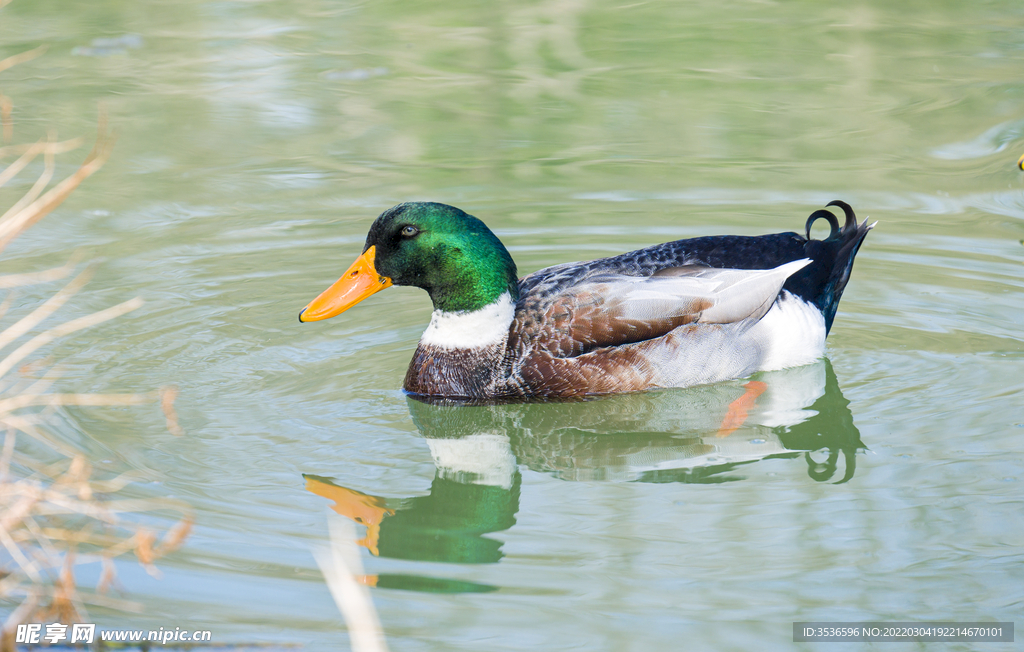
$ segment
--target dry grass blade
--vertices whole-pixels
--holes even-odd
[[[61,266],[38,272],[14,274],[0,275],[0,289],[7,289],[44,283],[65,278],[75,268],[75,261],[73,260]],[[4,313],[0,311],[0,318]]]
[[[50,152],[57,155],[76,149],[82,145],[85,141],[82,137],[77,137],[66,141],[55,142],[51,143],[47,142],[43,147],[41,152]],[[0,159],[10,155],[21,155],[30,150],[36,147],[36,144],[19,144],[0,147]]]
[[[0,93],[0,127],[2,127],[2,134],[4,142],[9,142],[13,140],[13,122],[12,118],[13,108],[13,102],[6,96]]]
[[[100,131],[94,148],[78,170],[41,196],[22,208],[18,208],[17,212],[9,211],[0,218],[0,252],[4,249],[12,240],[63,202],[78,185],[102,167],[109,155],[115,140],[111,133],[106,132],[105,119],[101,117]]]
[[[12,465],[14,434],[9,432],[0,459],[0,544],[16,567],[15,572],[9,572],[0,585],[0,600],[19,593],[50,596],[41,609],[33,609],[29,616],[37,622],[55,619],[61,622],[71,622],[84,616],[86,603],[99,604],[130,610],[138,606],[102,597],[95,592],[82,592],[75,582],[73,569],[80,556],[76,551],[83,549],[90,553],[82,560],[109,559],[127,552],[134,552],[142,565],[151,575],[160,575],[153,562],[179,547],[191,531],[193,520],[190,507],[180,501],[135,499],[112,500],[97,495],[113,493],[127,484],[124,475],[107,481],[95,481],[92,467],[83,456],[77,455],[62,473],[52,474],[43,469],[36,469],[37,479],[11,479],[8,471]],[[183,517],[160,538],[151,529],[135,528],[129,535],[126,526],[120,526],[117,515],[169,509],[179,512]],[[112,582],[113,567],[106,563],[99,588],[104,588]],[[82,518],[91,519],[83,527]]]
[[[176,412],[174,408],[174,403],[178,395],[178,388],[173,386],[162,387],[159,393],[161,406],[166,420],[166,426],[169,432],[177,436],[184,436],[185,432],[180,426]]]
[[[186,515],[166,533],[155,551],[158,557],[164,556],[180,548],[184,542],[191,533],[194,523],[194,521],[191,515]]]
[[[75,450],[51,436],[45,431],[38,428],[42,418],[36,415],[0,415],[0,424],[7,428],[27,435],[65,458],[72,458],[75,454]],[[32,466],[26,462],[21,465],[27,467]]]
[[[15,432],[9,428],[5,436],[2,454],[0,454],[0,484],[4,483],[7,479],[11,461],[14,452]]]
[[[10,614],[3,625],[2,639],[0,639],[0,649],[4,652],[15,650],[15,633],[18,624],[25,622],[37,608],[39,603],[39,595],[35,592],[29,592],[25,600],[15,609]]]
[[[23,390],[19,390],[18,394],[27,394],[32,395],[41,394],[47,391],[60,376],[59,370],[56,367],[45,372],[39,379],[29,385]],[[26,374],[26,368],[31,365],[23,365],[20,371]],[[15,393],[11,392],[12,396]]]
[[[37,335],[7,356],[4,360],[0,361],[0,377],[3,376],[24,359],[39,348],[75,331],[80,330],[117,317],[137,309],[145,303],[137,297],[114,306],[68,322]]]
[[[0,225],[11,216],[18,214],[27,206],[31,205],[47,186],[52,179],[55,169],[55,155],[51,152],[45,152],[45,163],[43,171],[28,192],[5,213],[0,218]]]
[[[15,524],[25,518],[30,514],[42,497],[42,491],[36,483],[20,483],[4,489],[6,509],[0,513],[0,531],[6,532],[11,530]]]
[[[153,397],[142,394],[105,394],[45,393],[36,395],[24,394],[8,399],[0,400],[0,413],[12,411],[31,406],[54,406],[63,405],[86,406],[117,406],[140,405],[152,402]]]
[[[24,335],[61,307],[64,303],[88,282],[92,275],[92,270],[88,268],[45,302],[19,321],[0,332],[0,350],[4,349],[7,345]]]
[[[56,393],[51,389],[59,374],[55,366],[26,358],[58,339],[137,309],[144,303],[139,297],[36,333],[39,326],[78,292],[91,276],[87,269],[22,318],[0,329],[0,350],[14,349],[0,360],[0,429],[7,430],[0,453],[0,606],[13,605],[0,636],[0,652],[14,652],[17,625],[27,622],[75,622],[86,616],[86,604],[127,611],[141,611],[140,605],[100,594],[114,582],[113,558],[133,551],[148,573],[158,574],[153,562],[180,547],[192,529],[192,507],[171,499],[112,498],[131,482],[131,472],[98,479],[90,462],[71,446],[51,434],[43,427],[59,406],[123,406],[160,401],[170,431],[182,434],[173,407],[176,390],[135,394]],[[48,189],[55,169],[55,156],[81,144],[81,138],[57,143],[53,135],[44,142],[0,146],[0,158],[13,154],[19,158],[0,170],[0,187],[26,169],[41,153],[45,158],[43,169],[30,190],[0,216],[0,250],[64,201],[75,188],[105,163],[114,141],[101,114],[96,145],[76,172]],[[0,275],[0,290],[62,279],[72,273],[75,262],[45,271]],[[76,584],[75,565],[99,559],[104,564],[98,587],[93,592]],[[146,513],[167,517],[169,512],[179,519],[161,535],[130,523],[135,514]],[[0,94],[0,119],[5,140],[13,136],[11,101]],[[43,54],[44,47],[0,60],[0,71]],[[16,448],[17,433],[23,433],[38,442],[27,450]],[[14,294],[9,290],[0,305],[0,319],[6,315]]]
[[[28,559],[21,549],[17,542],[16,543],[6,528],[0,528],[0,542],[26,575],[35,582],[39,583],[43,581],[39,567]]]
[[[102,567],[101,574],[96,587],[97,593],[106,593],[117,581],[116,567],[109,556],[104,556],[101,563]]]
[[[7,166],[0,174],[0,188],[13,178],[41,153],[47,149],[47,143],[44,141],[39,141],[33,145],[27,150],[16,160]],[[4,98],[0,98],[0,109],[2,109],[3,103]]]
[[[34,540],[40,547],[45,555],[51,556],[53,558],[59,558],[60,553],[54,545],[53,541],[47,538],[33,518],[27,518],[23,520],[24,527],[32,536]]]
[[[1,72],[21,63],[23,63],[42,55],[47,49],[47,45],[42,45],[32,50],[26,51],[6,58],[0,61],[0,72]],[[0,2],[1,8],[7,2]]]

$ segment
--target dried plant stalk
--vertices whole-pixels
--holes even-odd
[[[38,272],[15,274],[0,275],[0,289],[11,289],[17,287],[39,284],[61,279],[66,277],[75,268],[75,261],[70,261],[64,265]],[[5,312],[0,312],[1,318]]]
[[[4,433],[0,457],[0,602],[16,605],[0,630],[0,652],[13,652],[16,625],[26,622],[79,622],[87,617],[87,605],[100,605],[125,610],[139,610],[141,606],[103,594],[117,580],[113,558],[132,552],[147,571],[156,575],[155,561],[180,547],[193,528],[192,508],[180,501],[113,497],[131,483],[131,473],[98,479],[86,457],[44,430],[53,411],[62,406],[126,406],[159,402],[171,433],[182,434],[173,406],[177,390],[126,394],[108,394],[52,392],[51,388],[59,375],[50,363],[29,360],[40,349],[67,335],[115,318],[142,306],[142,299],[135,298],[109,308],[38,331],[39,327],[86,284],[92,273],[87,269],[26,315],[6,326],[0,321],[0,433]],[[79,139],[57,142],[55,135],[33,144],[0,146],[0,157],[15,154],[18,158],[0,170],[1,187],[43,155],[45,164],[31,188],[0,216],[0,251],[64,201],[74,189],[106,162],[114,142],[101,114],[96,144],[78,170],[47,190],[55,169],[54,157],[83,142]],[[0,320],[7,314],[13,288],[54,281],[71,275],[74,262],[53,269],[0,276],[0,288],[9,292],[0,305]],[[177,513],[177,521],[161,536],[130,521],[139,513],[164,514]],[[76,582],[75,567],[85,562],[102,562],[103,570],[96,589],[83,588]],[[18,435],[26,435],[46,447],[44,454],[62,461],[43,462],[16,449]],[[0,118],[4,138],[8,143],[13,135],[11,101],[0,95]],[[41,55],[43,47],[0,60],[0,71]]]
[[[38,151],[43,152],[51,152],[57,155],[76,149],[86,142],[82,137],[78,137],[66,141],[47,143]],[[21,155],[37,147],[38,143],[34,144],[17,144],[0,147],[0,160],[10,155]]]
[[[13,140],[13,123],[12,119],[13,105],[12,101],[7,96],[0,94],[0,128],[2,128],[3,142],[9,142]]]
[[[1,72],[21,63],[31,60],[43,54],[47,48],[45,44],[34,49],[8,57],[0,61],[0,72]],[[8,3],[6,2],[1,2],[0,7]]]
[[[22,232],[62,203],[77,186],[101,167],[107,159],[116,138],[106,130],[105,118],[101,115],[98,137],[95,146],[78,170],[38,198],[24,206],[17,204],[0,217],[0,252]],[[40,178],[48,174],[45,170]]]

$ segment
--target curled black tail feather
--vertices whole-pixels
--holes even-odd
[[[842,200],[833,200],[825,206],[838,206],[844,211],[845,221],[844,229],[848,229],[857,226],[856,216],[851,206]]]
[[[873,227],[865,221],[858,223],[854,210],[844,201],[835,200],[826,205],[839,207],[845,214],[845,224],[840,229],[837,217],[828,209],[819,209],[811,214],[806,223],[806,237],[804,248],[806,255],[812,259],[813,263],[792,277],[793,287],[788,289],[817,306],[823,312],[827,332],[831,328],[840,299],[850,277],[855,257],[867,233]],[[815,240],[810,237],[811,226],[818,218],[827,220],[831,228],[829,236],[821,240]]]
[[[836,217],[832,212],[825,209],[819,209],[812,213],[807,220],[805,227],[806,239],[811,241],[811,228],[814,222],[820,219],[826,219],[831,227],[830,233],[827,239],[834,238],[841,230]]]
[[[845,225],[840,229],[836,216],[826,208],[817,210],[810,215],[805,225],[806,239],[811,240],[810,230],[814,222],[818,219],[826,219],[830,225],[831,230],[829,236],[825,239],[830,239],[834,238],[842,231],[857,227],[857,222],[855,213],[851,206],[842,200],[831,200],[825,207],[836,206],[843,210],[845,217]]]

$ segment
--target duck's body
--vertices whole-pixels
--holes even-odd
[[[842,229],[830,211],[817,211],[807,220],[827,219],[833,227],[828,238],[816,241],[793,232],[755,237],[719,236],[675,241],[600,260],[556,265],[517,280],[513,261],[496,237],[477,219],[444,204],[400,204],[381,215],[370,229],[363,257],[333,287],[311,303],[299,318],[304,321],[330,317],[392,283],[421,286],[431,294],[435,309],[406,374],[404,389],[416,394],[457,398],[564,397],[688,386],[747,376],[753,372],[806,364],[823,356],[824,342],[859,247],[870,227],[857,221],[848,205],[833,201],[846,212],[846,223]]]

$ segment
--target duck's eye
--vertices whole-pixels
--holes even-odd
[[[406,225],[401,229],[400,233],[402,237],[410,238],[418,234],[419,230],[415,227],[411,225]]]

